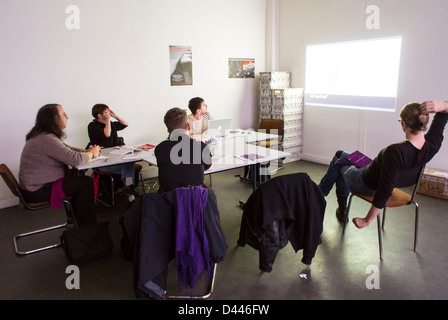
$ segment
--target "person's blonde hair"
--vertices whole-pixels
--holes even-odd
[[[175,130],[178,129],[187,129],[188,121],[187,111],[176,107],[167,111],[164,117],[164,122],[167,128],[170,133]]]

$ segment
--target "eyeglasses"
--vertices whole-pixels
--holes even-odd
[[[68,118],[68,116],[64,111],[63,115],[64,117]]]
[[[399,118],[397,119],[400,124],[404,122],[401,118]]]

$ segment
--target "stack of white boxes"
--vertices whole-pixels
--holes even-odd
[[[302,136],[303,102],[304,88],[290,88],[290,72],[264,72],[260,74],[260,123],[262,119],[280,119],[284,120],[284,139],[281,148],[284,152],[288,152],[292,155],[282,162],[284,163],[301,160]]]

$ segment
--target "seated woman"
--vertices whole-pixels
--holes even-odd
[[[364,218],[355,217],[352,222],[359,228],[364,228],[374,221],[387,202],[393,190],[397,171],[420,167],[430,161],[439,150],[443,140],[443,132],[448,119],[448,102],[427,101],[422,104],[414,103],[408,104],[401,109],[399,121],[406,137],[405,141],[390,145],[379,152],[378,156],[367,166],[358,169],[345,158],[350,154],[339,150],[335,155],[326,174],[319,183],[319,188],[324,196],[328,195],[334,184],[336,184],[336,192],[338,203],[336,214],[339,221],[347,223],[346,209],[347,201],[350,191],[354,191],[362,194],[374,196],[371,207]],[[427,134],[425,134],[429,120],[429,113],[435,113],[431,126]]]
[[[205,104],[204,99],[198,97],[190,99],[188,107],[192,113],[188,117],[189,122],[190,126],[190,136],[200,135],[208,130],[208,124],[209,120],[213,120],[210,114],[207,110],[208,106]]]
[[[67,125],[68,117],[60,104],[49,104],[40,108],[37,115],[35,125],[26,136],[26,142],[21,155],[19,174],[19,183],[26,200],[32,202],[50,201],[53,192],[73,197],[71,204],[79,227],[97,223],[94,199],[94,188],[92,179],[87,176],[80,176],[66,177],[66,165],[75,166],[88,162],[92,158],[99,156],[100,151],[99,146],[92,146],[87,150],[75,148],[67,145],[62,141],[65,136],[64,130]],[[62,190],[57,188],[62,185]]]

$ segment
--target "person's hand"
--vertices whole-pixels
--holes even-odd
[[[110,116],[116,119],[117,119],[117,115],[112,111],[114,110],[109,109],[109,112]]]
[[[101,151],[100,152],[100,147],[96,145],[92,145],[89,147],[89,151],[92,152],[93,156],[93,158],[95,158],[99,156]]]
[[[104,112],[102,115],[103,124],[104,123],[110,122],[110,118],[111,116],[109,112]]]
[[[448,112],[448,103],[446,102],[442,102],[431,100],[430,100],[422,103],[420,107],[421,112],[425,114],[431,113],[444,112]]]

